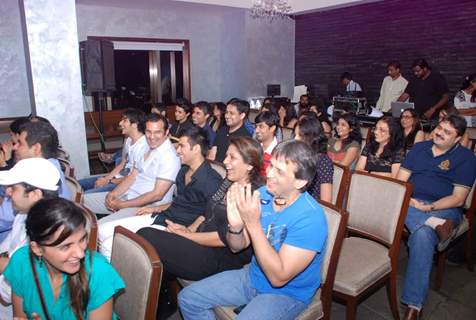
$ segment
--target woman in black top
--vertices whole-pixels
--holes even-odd
[[[394,119],[390,117],[382,117],[377,123],[374,129],[370,142],[363,149],[355,170],[365,171],[381,175],[395,178],[397,174],[404,157],[403,144],[403,135],[399,123]]]
[[[406,154],[412,147],[415,143],[419,142],[424,141],[425,135],[421,127],[420,121],[418,115],[414,109],[406,109],[401,113],[400,118],[400,122],[402,130],[403,136],[403,147]]]

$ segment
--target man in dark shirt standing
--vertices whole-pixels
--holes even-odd
[[[226,125],[219,129],[216,136],[214,144],[208,156],[208,159],[223,162],[225,155],[230,143],[230,138],[236,136],[251,136],[248,130],[245,128],[244,123],[246,117],[249,111],[249,106],[247,102],[239,99],[233,99],[227,103],[225,118]]]
[[[433,71],[424,59],[416,59],[412,65],[412,70],[415,77],[410,80],[404,92],[397,101],[405,101],[409,98],[415,105],[415,109],[419,115],[428,119],[437,117],[438,111],[446,105],[449,99],[447,82],[442,75]]]

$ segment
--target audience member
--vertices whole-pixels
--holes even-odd
[[[240,136],[245,136],[252,137],[248,130],[244,126],[244,122],[249,111],[249,105],[242,100],[236,99],[232,99],[228,105],[227,103],[225,116],[226,126],[221,127],[217,133],[214,145],[210,151],[208,158],[215,161],[223,162],[231,137]]]
[[[6,186],[6,193],[11,199],[12,205],[16,212],[11,231],[4,240],[0,243],[0,272],[2,274],[8,264],[10,258],[16,250],[28,243],[25,227],[25,221],[29,210],[35,203],[41,199],[57,198],[60,175],[59,171],[52,163],[45,159],[41,158],[30,158],[21,160],[9,171],[0,172],[0,185]],[[3,274],[0,277],[0,295],[2,303],[0,303],[0,319],[11,319],[13,315],[11,305],[11,289],[8,283],[6,283]]]
[[[262,185],[263,180],[259,173],[259,169],[262,164],[262,149],[257,142],[247,137],[233,137],[231,141],[224,163],[227,170],[227,175],[214,195],[208,198],[206,208],[193,224],[187,225],[179,224],[166,220],[168,226],[167,231],[161,231],[152,227],[141,229],[137,233],[153,244],[159,255],[164,266],[164,272],[163,279],[167,282],[177,277],[192,280],[199,280],[222,271],[233,269],[238,269],[250,262],[252,252],[251,248],[235,253],[231,252],[227,247],[226,235],[228,226],[225,195],[233,182],[242,185],[250,183],[254,190]],[[174,307],[174,298],[169,295],[170,290],[166,290],[160,299],[166,299]],[[172,312],[176,309],[168,307]],[[168,285],[163,281],[164,288]]]
[[[175,118],[176,122],[172,124],[169,134],[173,137],[178,138],[182,135],[183,131],[193,125],[190,116],[192,112],[192,105],[185,99],[178,98],[175,104]]]
[[[303,94],[300,96],[299,103],[295,105],[294,110],[295,108],[295,113],[296,115],[300,115],[305,112],[308,111],[309,111],[309,95],[307,94]]]
[[[439,111],[437,120],[431,122],[436,122],[437,125],[440,122],[446,117],[451,114],[453,115],[457,115],[458,113],[457,109],[453,107],[448,107],[444,108]],[[459,144],[463,146],[463,147],[470,148],[470,141],[469,136],[467,131],[465,131],[465,132],[459,141]],[[435,132],[436,126],[435,124],[435,126],[431,132],[426,134],[426,139],[424,140],[433,140]]]
[[[422,129],[418,115],[414,109],[406,109],[401,113],[400,118],[400,123],[403,133],[403,147],[406,154],[411,148],[412,148],[414,144],[425,140],[425,135]]]
[[[357,117],[353,114],[348,113],[340,115],[338,118],[335,129],[335,138],[329,138],[328,155],[332,161],[345,166],[350,166],[358,159],[360,152],[362,138],[360,130],[360,126]]]
[[[423,59],[416,59],[412,65],[412,69],[414,76],[409,82],[403,94],[399,97],[398,101],[405,101],[410,98],[410,101],[414,102],[416,110],[420,117],[424,117],[428,119],[437,117],[438,111],[446,105],[449,99],[447,82],[442,75],[432,70],[427,62]]]
[[[340,81],[342,85],[345,89],[345,92],[349,93],[356,92],[362,92],[362,88],[361,87],[358,83],[353,80],[353,76],[348,72],[345,72],[341,75],[340,80]]]
[[[134,232],[141,228],[153,225],[161,227],[164,230],[167,225],[166,221],[183,225],[191,225],[205,210],[207,202],[216,191],[221,183],[221,177],[210,165],[205,159],[206,154],[208,150],[208,142],[206,138],[206,133],[201,129],[197,127],[191,127],[184,131],[179,140],[177,151],[183,165],[177,175],[175,183],[177,187],[177,193],[171,202],[157,206],[151,206],[143,207],[133,213],[129,212],[121,215],[112,219],[106,218],[99,220],[98,237],[98,246],[101,253],[109,259],[111,254],[114,231],[115,227],[120,225]]]
[[[209,149],[213,146],[216,135],[216,133],[208,123],[211,113],[211,107],[209,103],[205,101],[199,101],[194,105],[193,109],[192,118],[192,122],[197,126],[201,128],[206,132],[209,145]]]
[[[20,133],[20,129],[24,123],[29,122],[29,117],[23,117],[15,120],[11,122],[9,126],[10,132],[10,139],[7,140],[1,143],[0,148],[0,170],[8,170],[12,168],[15,162],[13,151],[13,147],[18,141]]]
[[[356,170],[366,171],[374,174],[396,178],[397,175],[400,168],[400,163],[404,160],[405,154],[403,147],[403,134],[399,122],[391,117],[383,117],[377,122],[369,143],[365,145],[356,166]]]
[[[462,221],[462,212],[461,208],[475,180],[476,174],[476,159],[473,153],[469,150],[460,146],[459,141],[466,130],[466,123],[464,119],[455,115],[448,115],[436,127],[433,141],[427,141],[415,144],[405,158],[398,175],[398,179],[410,182],[413,186],[413,193],[405,222],[410,234],[408,241],[409,257],[403,288],[402,301],[407,307],[404,319],[418,319],[425,302],[429,287],[430,274],[433,262],[433,256],[436,246],[444,247],[453,234],[456,226]]]
[[[251,264],[239,270],[226,271],[192,284],[179,292],[179,304],[184,319],[213,319],[213,307],[221,305],[246,305],[241,311],[239,317],[246,319],[294,319],[307,307],[320,284],[321,265],[325,249],[327,234],[327,222],[322,208],[305,190],[314,177],[316,170],[314,153],[305,143],[298,141],[284,141],[274,149],[271,164],[268,170],[267,185],[253,192],[249,184],[243,186],[236,183],[227,191],[227,214],[228,222],[227,243],[233,251],[238,252],[252,245],[254,254]]]
[[[123,113],[122,118],[119,124],[122,133],[126,138],[122,149],[120,162],[113,170],[104,176],[98,177],[90,177],[79,180],[80,184],[86,193],[105,192],[113,190],[123,179],[123,178],[129,174],[135,163],[139,161],[141,157],[143,157],[148,147],[146,139],[144,135],[145,125],[145,116],[143,112],[137,109],[128,109]]]
[[[456,94],[454,100],[454,107],[458,109],[458,113],[464,117],[467,122],[467,127],[476,127],[476,74],[472,74],[465,77],[461,89]]]
[[[140,207],[149,204],[163,205],[171,202],[173,194],[175,178],[180,168],[180,161],[176,154],[175,148],[167,137],[168,133],[168,125],[166,117],[152,113],[147,116],[145,124],[145,134],[148,147],[144,156],[139,159],[134,165],[129,175],[110,192],[89,193],[85,195],[84,204],[93,212],[99,214],[108,214],[109,216],[100,220],[99,224],[109,221],[119,219],[132,214]]]
[[[112,266],[108,264],[100,254],[87,250],[88,239],[87,220],[80,208],[68,200],[58,198],[38,201],[29,211],[26,221],[26,231],[29,238],[29,245],[18,249],[11,258],[4,273],[5,278],[11,284],[14,317],[34,319],[116,319],[113,310],[113,297],[126,286]]]
[[[387,66],[387,71],[388,75],[384,79],[381,86],[379,98],[375,106],[380,110],[384,112],[391,112],[391,103],[397,101],[404,91],[407,86],[408,82],[401,74],[401,64],[397,61],[391,61]]]
[[[210,125],[215,132],[218,132],[219,129],[226,124],[225,121],[226,106],[224,103],[220,102],[211,103],[211,104],[213,112],[213,116],[210,121]]]
[[[280,127],[293,129],[297,121],[297,115],[294,108],[290,103],[286,102],[282,102],[281,104],[280,102],[278,109],[279,123]]]
[[[323,131],[327,138],[330,138],[332,135],[332,123],[329,119],[327,115],[326,108],[326,104],[325,100],[321,97],[317,97],[314,99],[312,99],[310,104],[309,111],[310,111],[316,114],[319,121],[321,125]]]
[[[318,120],[314,118],[305,117],[301,117],[295,128],[295,139],[305,142],[315,152],[316,160],[316,172],[314,178],[309,186],[308,191],[314,198],[326,201],[330,203],[332,202],[332,192],[333,174],[334,170],[332,161],[327,154],[327,138]]]
[[[269,111],[265,111],[258,114],[255,119],[256,129],[256,139],[261,145],[264,151],[263,156],[263,165],[261,169],[261,175],[266,178],[266,171],[270,163],[271,156],[272,152],[278,143],[276,136],[277,131],[279,123],[279,119],[277,115]]]

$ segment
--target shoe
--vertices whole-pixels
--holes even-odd
[[[416,320],[420,319],[420,311],[416,309],[411,307],[407,307],[405,313],[403,320]]]
[[[447,247],[447,246],[452,239],[456,231],[456,229],[452,220],[448,219],[442,224],[437,226],[435,230],[440,240],[439,244],[438,245],[438,250],[440,251]]]

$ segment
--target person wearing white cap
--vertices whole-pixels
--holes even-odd
[[[0,273],[2,273],[9,261],[9,257],[19,248],[28,243],[25,227],[25,222],[29,209],[37,202],[41,199],[57,198],[60,178],[59,170],[49,161],[43,158],[27,158],[18,162],[12,169],[0,172],[0,185],[7,186],[6,193],[11,199],[14,208],[17,212],[14,219],[12,229],[8,236],[0,243]],[[9,285],[4,279],[3,275],[0,275],[0,297],[3,303],[11,303],[11,290]],[[0,319],[7,317],[11,318],[11,308],[0,304]]]

